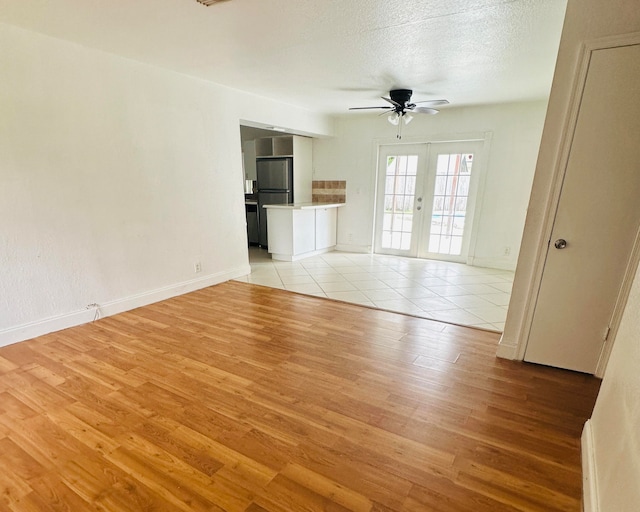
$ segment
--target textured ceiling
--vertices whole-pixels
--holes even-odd
[[[339,113],[350,107],[382,104],[375,99],[392,88],[403,87],[414,89],[413,101],[447,98],[453,106],[536,99],[548,96],[567,0],[231,0],[206,7],[193,0],[0,0],[0,21],[261,95],[312,110]]]

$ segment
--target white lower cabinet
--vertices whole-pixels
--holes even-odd
[[[264,207],[267,211],[268,250],[274,260],[293,261],[332,250],[336,246],[337,230],[337,205],[323,207],[319,206],[268,206]]]
[[[315,249],[318,250],[336,246],[337,230],[337,208],[325,208],[315,210]]]
[[[315,246],[317,236],[315,226],[315,210],[295,210],[291,212],[292,214],[292,229],[291,233],[293,241],[293,255],[299,255],[317,250]]]

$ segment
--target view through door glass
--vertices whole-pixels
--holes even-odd
[[[384,208],[381,247],[385,249],[402,250],[409,250],[411,246],[411,239],[413,227],[413,210],[414,206],[418,159],[417,155],[396,155],[387,157],[384,199]]]
[[[461,154],[438,154],[436,162],[436,173],[431,216],[428,252],[443,255],[453,255],[458,256],[462,254],[465,227],[473,161],[473,154]]]

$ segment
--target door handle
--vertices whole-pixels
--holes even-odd
[[[417,209],[418,211],[422,209],[422,207],[421,206],[417,206]]]
[[[563,249],[567,247],[567,241],[564,239],[559,239],[554,242],[555,249]]]

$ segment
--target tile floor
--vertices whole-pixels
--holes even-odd
[[[513,279],[513,272],[501,270],[469,266],[464,264],[381,255],[338,252],[332,252],[294,262],[273,261],[265,249],[251,247],[249,253],[252,273],[237,280],[301,293],[330,298],[452,323],[499,331],[503,330]]]

